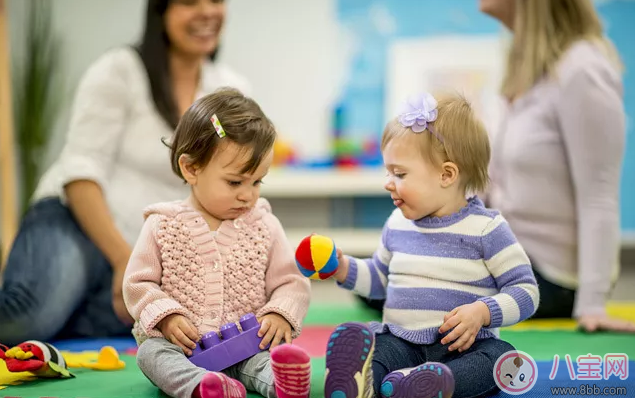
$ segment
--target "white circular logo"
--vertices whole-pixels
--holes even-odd
[[[498,387],[504,392],[511,395],[521,395],[531,390],[537,381],[538,375],[538,370],[537,365],[533,358],[525,352],[515,350],[506,352],[498,358],[495,364],[493,372],[494,379]]]

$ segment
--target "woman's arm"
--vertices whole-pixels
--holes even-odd
[[[100,186],[92,180],[77,180],[68,184],[65,189],[68,204],[73,214],[84,231],[109,261],[114,270],[124,270],[130,256],[131,248],[116,227],[110,214]]]
[[[132,324],[133,320],[126,308],[123,298],[122,287],[125,270],[131,251],[130,247],[116,227],[110,214],[101,189],[95,182],[88,180],[77,180],[68,184],[65,189],[68,205],[83,231],[104,255],[113,269],[112,288],[113,308],[118,318],[125,324]]]
[[[557,112],[572,178],[577,218],[578,276],[579,282],[573,314],[577,319],[584,315],[603,316],[611,288],[611,278],[617,261],[620,242],[620,216],[619,199],[620,181],[625,142],[625,113],[623,105],[621,82],[618,75],[598,56],[592,57],[582,51],[578,64],[560,72],[561,96],[558,100]]]
[[[107,206],[104,193],[108,188],[108,182],[125,127],[127,113],[131,105],[129,85],[127,79],[132,58],[129,49],[117,49],[102,56],[89,68],[82,78],[75,97],[66,142],[60,157],[62,174],[59,182],[64,188],[65,201],[82,229],[101,251],[113,268],[113,305],[117,314],[121,320],[128,323],[132,321],[125,308],[121,291],[123,275],[131,250],[128,244],[116,227]]]

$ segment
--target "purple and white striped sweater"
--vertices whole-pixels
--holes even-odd
[[[389,330],[394,334],[416,344],[428,344],[437,341],[441,336],[438,331],[446,314],[456,307],[481,300],[490,308],[491,324],[479,331],[477,338],[498,337],[498,328],[514,324],[533,315],[540,301],[537,284],[527,255],[516,239],[505,219],[496,211],[485,208],[479,197],[471,197],[464,208],[452,215],[441,217],[427,217],[414,221],[406,219],[399,209],[395,210],[385,224],[378,249],[370,259],[357,259],[350,257],[350,266],[346,281],[341,286],[369,298],[386,299],[382,324],[373,321],[371,328],[376,332]]]

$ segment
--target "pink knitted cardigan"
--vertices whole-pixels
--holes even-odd
[[[294,338],[298,336],[310,302],[310,283],[297,269],[292,248],[279,221],[272,213],[268,202],[261,198],[250,212],[234,220],[223,221],[217,231],[211,231],[200,213],[182,201],[154,204],[144,211],[145,222],[128,264],[123,285],[124,300],[130,313],[136,321],[132,332],[139,343],[149,337],[162,337],[156,326],[166,315],[177,313],[188,317],[198,329],[201,336],[211,331],[218,331],[223,324],[238,321],[242,315],[252,312],[258,317],[271,312],[280,314],[292,325]]]

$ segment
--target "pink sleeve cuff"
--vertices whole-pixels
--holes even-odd
[[[290,324],[292,328],[292,338],[296,338],[300,335],[302,324],[308,308],[308,297],[304,295],[296,295],[294,296],[287,296],[283,298],[277,298],[270,301],[262,308],[258,311],[256,315],[258,318],[269,313],[277,313],[286,319]]]
[[[160,299],[147,305],[141,313],[139,321],[142,328],[146,334],[150,335],[158,323],[167,316],[176,313],[186,316],[186,311],[179,303],[172,299]]]

